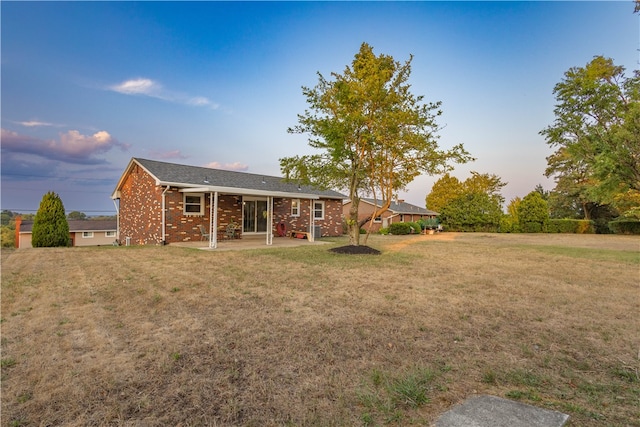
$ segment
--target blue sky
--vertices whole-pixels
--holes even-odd
[[[605,55],[630,71],[638,67],[640,42],[639,14],[634,14],[632,1],[602,2],[58,2],[1,2],[1,123],[2,131],[1,208],[22,212],[35,211],[47,190],[60,194],[67,211],[79,210],[91,215],[116,213],[110,195],[131,156],[202,166],[209,166],[278,176],[280,157],[311,153],[306,136],[286,133],[307,106],[300,87],[316,85],[318,71],[326,77],[349,66],[363,41],[372,45],[376,54],[386,53],[403,62],[413,55],[411,83],[414,94],[443,103],[439,144],[445,149],[461,142],[478,161],[456,168],[453,174],[465,180],[471,171],[496,174],[509,184],[502,190],[506,200],[525,195],[539,183],[550,190],[554,183],[543,176],[550,150],[538,132],[553,122],[553,87],[570,67],[583,66],[596,55]],[[436,177],[420,176],[399,197],[422,207]]]

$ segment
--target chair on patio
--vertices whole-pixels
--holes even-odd
[[[237,228],[235,224],[228,224],[226,228],[226,237],[228,240],[232,240],[236,238],[236,230]]]
[[[208,233],[203,225],[199,224],[198,227],[200,231],[201,235],[201,240],[208,240],[210,236],[210,233]]]

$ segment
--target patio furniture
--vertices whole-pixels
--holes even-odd
[[[228,224],[226,228],[226,238],[230,240],[234,239],[236,238],[236,234],[237,228],[235,224]]]
[[[210,235],[210,233],[206,232],[206,231],[203,225],[199,224],[198,227],[200,231],[201,235],[201,240],[205,240],[209,239]]]

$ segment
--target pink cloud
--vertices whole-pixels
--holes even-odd
[[[248,165],[238,162],[222,164],[218,162],[211,162],[203,166],[210,168],[216,169],[220,169],[234,171],[246,171],[250,168]]]
[[[58,139],[45,140],[21,134],[1,128],[2,150],[11,153],[21,153],[34,155],[47,159],[64,161],[70,163],[87,163],[94,164],[104,162],[94,156],[104,153],[116,147],[125,150],[130,146],[118,141],[105,131],[99,131],[92,135],[84,135],[76,130],[71,130],[65,133],[60,133]]]
[[[188,156],[183,155],[180,150],[160,151],[156,151],[152,150],[148,152],[150,156],[155,159],[167,160],[168,159],[186,159]]]

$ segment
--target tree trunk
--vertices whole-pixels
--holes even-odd
[[[349,245],[359,246],[360,234],[360,229],[358,221],[358,213],[359,203],[360,199],[357,197],[353,197],[351,203],[349,211],[349,216],[347,220],[347,229],[349,237]]]

